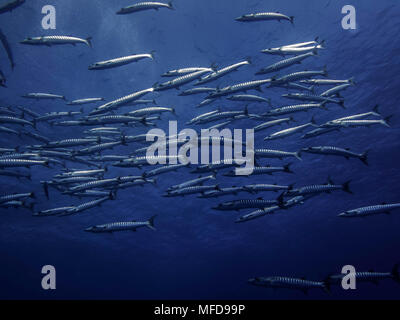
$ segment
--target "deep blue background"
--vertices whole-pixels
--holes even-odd
[[[379,285],[359,284],[358,291],[346,292],[336,287],[329,296],[317,290],[306,296],[300,292],[271,290],[247,285],[247,279],[254,276],[285,275],[320,279],[332,272],[339,272],[343,265],[352,264],[359,270],[389,271],[394,263],[399,261],[400,213],[357,220],[336,218],[339,212],[365,205],[399,201],[399,97],[400,47],[398,33],[400,26],[398,1],[351,0],[357,11],[357,31],[344,31],[341,26],[341,8],[350,1],[308,1],[174,0],[175,11],[164,9],[123,16],[114,15],[117,10],[132,1],[29,1],[14,12],[0,15],[0,27],[8,37],[15,55],[16,69],[11,73],[5,54],[0,50],[1,66],[8,79],[8,89],[0,88],[0,105],[24,105],[38,112],[73,110],[62,102],[30,102],[19,97],[28,92],[49,92],[67,95],[68,99],[102,96],[109,100],[149,87],[161,79],[159,75],[171,69],[193,66],[208,66],[214,62],[223,67],[251,55],[254,64],[209,85],[216,86],[256,79],[255,72],[281,58],[261,54],[260,49],[311,40],[318,36],[326,41],[327,47],[319,56],[291,69],[319,69],[326,64],[331,78],[346,79],[355,76],[358,85],[345,91],[347,111],[331,104],[328,111],[315,112],[318,124],[343,116],[369,111],[377,103],[385,116],[394,114],[392,128],[376,127],[345,130],[309,140],[301,140],[298,136],[268,143],[262,141],[267,131],[257,135],[256,146],[293,151],[305,146],[334,145],[360,152],[370,149],[370,166],[366,167],[358,160],[304,155],[304,162],[294,160],[295,175],[278,174],[272,177],[220,179],[222,186],[258,182],[302,185],[325,182],[329,174],[336,183],[352,179],[353,196],[340,192],[322,196],[293,209],[244,224],[232,223],[240,215],[234,212],[214,212],[210,208],[220,200],[202,200],[192,196],[180,199],[160,197],[168,186],[193,178],[186,170],[161,176],[157,186],[129,189],[118,194],[118,199],[80,215],[62,218],[33,218],[27,210],[0,210],[0,298],[48,298],[206,299],[400,298],[400,286],[388,279]],[[45,209],[79,202],[53,192],[50,202],[45,199],[38,181],[51,178],[59,169],[34,168],[32,183],[1,177],[0,194],[35,190],[38,194],[38,209]],[[202,97],[177,97],[178,90],[153,95],[159,104],[176,108],[181,130],[187,120],[214,107],[240,110],[244,104],[222,100],[201,110],[194,109]],[[83,232],[84,228],[96,224],[133,219],[145,219],[154,214],[159,215],[156,221],[157,232],[142,230],[136,233],[92,234]],[[52,34],[93,37],[93,50],[85,46],[33,47],[18,44],[25,37]],[[156,62],[144,61],[121,68],[96,72],[87,70],[87,66],[94,62],[134,53],[142,53],[156,50]],[[295,16],[295,27],[286,22],[237,23],[234,18],[243,14],[257,11],[278,11]],[[41,30],[41,7],[51,3],[57,8],[57,31]],[[41,290],[41,267],[48,263],[57,268],[57,291]],[[53,139],[80,136],[81,129],[52,128],[41,124],[39,130]],[[0,147],[37,143],[29,138],[22,139],[2,134]],[[263,94],[279,106],[292,102],[279,97],[285,89],[266,89]],[[110,176],[139,173],[136,169],[112,170]],[[295,115],[299,125],[309,120],[312,113]],[[250,105],[251,112],[264,112],[268,106]],[[237,122],[240,127],[249,128],[258,122]],[[164,116],[159,126],[165,128],[169,117]],[[127,151],[122,147],[108,153],[120,154]],[[279,159],[262,163],[279,164]],[[143,133],[145,129],[135,129],[132,133]],[[266,199],[276,195],[266,193]]]

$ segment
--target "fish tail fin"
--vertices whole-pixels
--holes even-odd
[[[399,264],[395,264],[392,269],[391,273],[393,277],[393,278],[396,282],[400,283],[400,277],[399,268]]]
[[[276,204],[282,209],[286,208],[285,207],[284,203],[285,205],[284,197],[285,193],[283,192],[282,192],[277,199],[278,203]]]
[[[155,60],[155,52],[157,51],[153,50],[150,52],[151,59]]]
[[[323,281],[323,285],[322,289],[327,293],[330,294],[331,292],[331,284],[329,280],[329,276]]]
[[[348,193],[353,194],[352,189],[351,191],[350,186],[351,180],[347,181],[343,184],[343,191],[347,192]]]
[[[316,125],[315,117],[313,115],[310,121],[311,124]]]
[[[349,83],[352,85],[356,85],[357,84],[355,80],[355,77],[351,77],[349,80]]]
[[[109,194],[109,199],[111,200],[115,200],[116,198],[116,191],[114,190],[112,191],[110,191]]]
[[[313,85],[309,88],[312,93],[315,93],[315,85]]]
[[[294,155],[297,159],[302,161],[301,154],[301,150],[300,150],[296,152],[295,153]]]
[[[92,48],[92,37],[88,37],[87,39],[86,37],[86,42],[89,47]]]
[[[365,151],[361,156],[360,159],[364,164],[368,166],[369,165],[368,162],[368,156],[369,150]]]
[[[377,116],[381,116],[380,112],[379,111],[379,105],[378,104],[374,106],[372,110],[372,112],[374,112]]]
[[[292,25],[294,25],[294,19],[295,17],[294,16],[290,16],[289,18]]]
[[[285,165],[284,166],[284,172],[289,173],[294,173],[290,168],[290,167],[292,164],[293,163],[289,163]]]
[[[342,97],[339,101],[339,105],[344,109],[346,109],[345,105],[344,104],[344,100]]]
[[[389,116],[384,118],[382,121],[383,124],[388,127],[392,127],[390,125],[390,119],[394,116],[392,115]]]
[[[328,77],[329,75],[327,69],[327,67],[326,64],[323,68],[323,76]]]
[[[157,215],[155,215],[151,217],[147,222],[147,227],[154,231],[156,231],[156,228],[154,226],[154,220]]]
[[[248,55],[245,59],[245,61],[246,61],[250,64],[252,64],[252,58],[249,56]]]
[[[172,1],[169,1],[168,4],[169,9],[174,10],[176,9],[174,7]]]

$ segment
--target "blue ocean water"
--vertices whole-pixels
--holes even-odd
[[[399,262],[400,220],[399,212],[360,219],[339,219],[337,213],[367,205],[399,202],[400,127],[398,120],[400,43],[397,33],[400,26],[398,1],[343,0],[305,1],[175,0],[173,10],[147,11],[124,16],[114,14],[118,9],[131,3],[127,0],[112,1],[51,1],[57,10],[57,30],[42,30],[41,10],[48,0],[27,1],[13,13],[0,14],[0,27],[7,36],[15,56],[16,68],[11,72],[5,53],[0,50],[1,68],[6,75],[8,88],[0,88],[0,105],[22,105],[40,113],[78,109],[59,101],[30,101],[20,97],[29,92],[50,92],[64,95],[69,99],[103,96],[108,101],[151,86],[163,79],[159,76],[168,70],[193,66],[209,66],[214,62],[221,68],[251,56],[253,63],[214,82],[209,86],[223,86],[261,78],[253,75],[258,69],[279,61],[280,57],[261,54],[262,49],[311,40],[318,36],[326,41],[326,47],[319,55],[287,70],[319,70],[326,64],[331,79],[356,78],[357,85],[344,91],[346,110],[330,103],[329,110],[295,114],[298,125],[307,122],[314,114],[317,123],[368,111],[378,103],[383,116],[393,115],[390,128],[379,126],[343,130],[307,140],[301,139],[299,135],[270,142],[262,141],[267,131],[256,134],[256,147],[294,151],[307,146],[331,145],[350,148],[358,153],[370,149],[369,167],[357,160],[304,154],[303,161],[292,160],[295,175],[281,174],[248,178],[228,178],[218,175],[220,186],[244,185],[250,183],[270,183],[303,185],[325,183],[329,175],[338,184],[350,180],[354,195],[338,192],[317,197],[289,210],[241,224],[233,223],[242,213],[212,211],[212,207],[223,201],[247,196],[229,196],[218,199],[199,199],[194,196],[179,198],[162,198],[163,191],[170,186],[194,178],[187,169],[159,176],[156,184],[119,191],[117,199],[75,216],[36,218],[26,209],[0,210],[0,298],[5,299],[336,299],[391,299],[400,297],[400,286],[389,279],[378,284],[359,283],[356,290],[345,291],[335,286],[330,294],[312,289],[307,296],[300,291],[274,290],[248,285],[247,279],[257,276],[284,275],[318,280],[330,273],[338,273],[344,265],[353,265],[360,271],[370,270],[390,271],[394,263]],[[159,105],[175,107],[178,118],[166,114],[156,125],[167,130],[169,120],[178,119],[179,130],[185,128],[185,122],[202,113],[219,107],[223,110],[242,110],[245,104],[222,99],[202,109],[194,108],[203,98],[199,96],[180,97],[175,89],[151,95]],[[60,167],[31,169],[32,181],[1,177],[0,194],[36,191],[37,208],[41,210],[85,202],[51,190],[50,201],[45,198],[39,181],[47,180],[60,171]],[[157,232],[142,228],[135,233],[93,234],[82,231],[89,226],[116,221],[145,220],[156,213]],[[27,36],[56,35],[93,36],[93,49],[83,46],[30,47],[18,43]],[[94,62],[130,54],[149,52],[155,50],[155,61],[146,60],[120,68],[101,71],[90,71],[86,68]],[[295,16],[295,24],[274,22],[240,23],[233,19],[243,14],[263,11],[278,11]],[[39,132],[53,140],[82,137],[83,128],[65,128],[39,124]],[[42,265],[54,265],[57,271],[57,289],[46,291],[41,288]],[[341,8],[351,3],[357,11],[357,30],[343,30]],[[0,148],[37,144],[34,139],[17,137],[1,133]],[[280,97],[288,90],[275,88],[262,90],[277,107],[292,103]],[[141,169],[113,169],[108,176],[139,174]],[[248,107],[252,113],[265,112],[268,106],[251,103]],[[259,123],[248,120],[235,123],[235,128],[250,128]],[[136,148],[122,146],[103,154],[121,154]],[[147,128],[131,129],[132,134],[146,133]],[[281,164],[280,160],[262,160],[263,164]],[[273,199],[277,194],[265,193],[263,197]],[[85,109],[88,113],[94,106],[88,105]],[[82,167],[69,163],[69,167]]]

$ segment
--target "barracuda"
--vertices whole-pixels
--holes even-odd
[[[8,195],[0,196],[0,204],[3,203],[11,201],[24,199],[27,198],[35,198],[35,194],[32,192],[28,193],[25,193]]]
[[[114,148],[114,147],[122,145],[126,145],[126,143],[123,139],[120,141],[103,143],[86,148],[76,151],[73,152],[73,155],[79,155],[77,156],[87,155],[91,155],[96,153],[100,153],[102,151]]]
[[[272,140],[287,137],[301,132],[307,128],[310,127],[317,127],[315,120],[312,117],[311,122],[298,126],[290,128],[273,133],[270,135],[264,138],[264,140]]]
[[[165,166],[148,171],[143,173],[143,177],[151,177],[165,173],[173,171],[175,171],[181,168],[186,167],[190,164],[189,163],[187,164],[181,164],[171,165]]]
[[[282,69],[286,68],[295,64],[299,64],[304,60],[307,58],[318,55],[316,50],[312,51],[314,52],[310,52],[287,59],[283,60],[271,65],[268,67],[262,69],[257,72],[256,75],[260,75],[278,71]]]
[[[89,113],[89,115],[94,115],[108,112],[116,109],[120,107],[121,106],[128,105],[133,102],[139,99],[145,95],[149,93],[154,91],[154,89],[152,88],[148,88],[125,96],[115,100],[109,102],[98,107]]]
[[[166,190],[169,191],[173,191],[171,190],[181,189],[194,186],[201,185],[205,182],[211,180],[216,180],[216,178],[215,174],[207,176],[203,177],[200,177],[177,185],[171,186]]]
[[[94,103],[106,100],[103,98],[86,98],[84,99],[79,99],[68,102],[67,105],[82,105],[87,104]]]
[[[299,279],[295,278],[283,277],[275,276],[277,277],[260,277],[249,279],[249,283],[253,285],[271,288],[280,288],[293,289],[300,290],[306,294],[309,289],[318,288],[323,290],[329,293],[329,288],[325,282],[305,280],[306,279]]]
[[[71,206],[65,206],[67,207],[63,207],[39,211],[33,214],[33,216],[40,217],[48,216],[52,216],[61,214],[65,213],[69,210],[73,209],[75,207]]]
[[[264,216],[269,214],[273,214],[276,211],[280,209],[280,207],[276,205],[277,206],[272,206],[263,208],[252,212],[243,216],[239,217],[235,222],[236,223],[241,223],[253,220]]]
[[[163,74],[162,73],[162,77],[172,77],[185,75],[191,73],[197,72],[198,71],[209,70],[209,68],[199,67],[191,67],[189,68],[185,68],[173,70],[167,72]]]
[[[344,108],[344,101],[342,98],[338,99],[334,99],[334,98],[316,95],[311,94],[299,93],[293,93],[289,94],[284,94],[281,96],[290,99],[305,101],[310,101],[326,103],[332,103],[337,104]]]
[[[293,120],[292,116],[287,118],[285,118],[273,120],[266,122],[263,123],[253,128],[253,129],[255,132],[263,130],[269,128],[273,126],[282,124],[283,123],[288,123]]]
[[[219,191],[220,189],[218,185],[212,185],[210,186],[195,186],[187,187],[170,191],[163,195],[165,197],[172,197],[189,195],[199,193],[205,193],[206,191],[217,190]]]
[[[270,166],[262,167],[255,167],[254,166],[253,171],[250,175],[254,176],[255,175],[261,175],[265,174],[272,175],[272,174],[277,172],[294,173],[290,168],[291,164],[291,163],[288,164],[281,167],[274,167]],[[241,171],[245,172],[245,168],[238,168],[222,175],[232,177],[240,177],[244,175],[239,173],[241,173]]]
[[[2,44],[7,54],[11,67],[11,69],[14,69],[15,65],[12,51],[6,36],[2,31],[0,28],[0,41]],[[1,6],[0,8],[0,14],[1,12]]]
[[[357,282],[369,282],[377,285],[380,280],[388,279],[392,279],[398,283],[400,283],[399,265],[395,264],[393,267],[391,272],[376,272],[372,270],[365,272],[357,272],[354,274]],[[330,284],[341,284],[343,279],[346,276],[343,274],[338,274],[336,275],[334,274],[327,277],[326,282]]]
[[[270,99],[268,99],[254,95],[234,95],[232,96],[227,98],[228,100],[235,101],[242,101],[259,102],[265,102],[269,104],[270,104]]]
[[[244,209],[249,209],[254,208],[261,209],[265,208],[269,206],[278,204],[278,200],[265,200],[261,198],[257,198],[259,199],[251,199],[235,200],[222,203],[218,204],[218,206],[212,208],[215,210],[224,211],[238,211]]]
[[[172,1],[168,3],[154,2],[143,2],[137,3],[127,7],[122,8],[116,13],[121,15],[123,14],[127,14],[146,10],[150,10],[152,9],[157,10],[160,8],[165,8],[173,10]]]
[[[55,112],[49,113],[39,117],[35,118],[36,123],[37,122],[40,122],[45,121],[52,120],[64,117],[72,117],[76,115],[79,115],[83,113],[83,111],[71,111],[67,112]]]
[[[256,149],[255,152],[255,157],[258,158],[275,158],[282,159],[288,157],[294,157],[298,159],[298,160],[302,160],[300,154],[300,152],[289,152],[277,150],[265,149]]]
[[[48,167],[49,165],[49,161],[36,160],[16,159],[3,159],[5,160],[0,160],[0,168],[11,167],[29,167],[37,165],[40,165]]]
[[[345,80],[341,80],[323,79],[312,79],[302,80],[299,82],[303,83],[315,85],[334,85],[347,84],[351,84],[355,85],[354,77],[349,79]]]
[[[225,188],[221,188],[218,190],[213,190],[202,193],[198,198],[215,198],[228,195],[236,195],[241,192],[248,192],[247,190],[242,187],[238,187],[234,186],[232,187]]]
[[[306,112],[313,109],[322,109],[327,110],[327,109],[324,103],[319,104],[308,104],[294,105],[273,109],[261,115],[264,116],[276,116],[294,113],[299,112]]]
[[[186,90],[180,93],[179,92],[179,96],[185,96],[199,94],[204,93],[208,93],[213,92],[217,89],[216,88],[200,87],[196,88],[194,88]]]
[[[341,156],[347,158],[345,159],[354,158],[360,159],[364,164],[368,165],[368,150],[363,153],[360,154],[352,152],[349,148],[345,149],[337,147],[329,146],[319,146],[315,147],[310,147],[304,148],[300,151],[309,153],[327,155]]]
[[[282,20],[286,20],[292,23],[293,25],[294,17],[292,16],[288,16],[278,12],[263,12],[261,13],[256,13],[243,15],[235,19],[237,21],[243,22],[264,21],[276,20],[280,22]]]
[[[36,127],[36,123],[34,120],[33,122],[26,120],[13,117],[9,116],[0,116],[0,123],[4,123],[15,124],[24,126],[27,125],[31,126],[35,128]]]
[[[226,67],[222,69],[215,71],[212,73],[208,75],[201,78],[195,85],[198,85],[210,82],[222,77],[232,72],[237,70],[242,66],[248,65],[252,63],[251,62],[249,58],[248,60],[243,61]]]
[[[89,70],[101,70],[118,67],[142,60],[143,59],[149,59],[154,60],[154,52],[152,52],[148,54],[136,54],[117,58],[103,61],[97,62],[93,64],[88,67]]]
[[[156,83],[153,87],[155,91],[161,91],[173,88],[177,88],[178,89],[183,85],[195,80],[199,78],[203,75],[210,72],[213,72],[213,69],[209,68],[205,69],[191,73],[182,76],[166,82],[159,84]]]
[[[96,233],[100,233],[104,232],[109,233],[123,231],[135,231],[139,228],[146,227],[154,231],[156,230],[154,226],[154,220],[156,216],[157,215],[153,215],[148,221],[142,222],[138,222],[134,220],[129,222],[116,222],[107,224],[99,225],[87,228],[85,231],[90,232]]]
[[[90,37],[84,39],[76,37],[66,36],[42,36],[40,37],[30,37],[20,42],[21,44],[34,45],[44,45],[48,46],[59,45],[66,45],[70,44],[75,46],[76,44],[80,43],[85,44],[89,47],[93,47],[91,42],[92,38]]]
[[[67,210],[65,213],[59,214],[59,216],[64,216],[71,215],[85,211],[95,207],[100,206],[105,202],[109,200],[114,200],[111,195],[105,197],[88,202],[84,203]]]
[[[169,112],[173,114],[176,114],[174,108],[164,107],[147,107],[149,108],[145,108],[129,112],[128,115],[134,116],[135,117],[139,117],[146,116],[154,114],[159,114]]]
[[[349,210],[339,214],[338,216],[347,218],[348,217],[352,218],[353,217],[362,217],[379,214],[388,214],[393,210],[400,208],[400,203],[395,203],[391,204],[385,204],[370,206],[362,207],[357,209]]]
[[[348,193],[353,194],[353,193],[350,189],[350,182],[352,181],[348,181],[341,185],[336,185],[331,181],[330,180],[327,184],[321,185],[312,185],[286,191],[284,195],[287,196],[298,196],[312,194],[326,193],[330,193],[334,191],[341,190]]]
[[[91,189],[102,188],[109,186],[113,186],[117,185],[120,181],[119,178],[113,178],[109,179],[103,179],[89,182],[72,187],[65,192],[65,194],[68,194]]]
[[[254,194],[255,193],[265,191],[270,191],[277,192],[281,190],[289,191],[290,190],[294,187],[291,186],[293,185],[285,186],[274,184],[256,184],[252,185],[247,185],[243,186],[243,189],[249,192]]]
[[[220,97],[233,94],[233,93],[247,91],[252,89],[257,90],[261,92],[261,86],[266,84],[271,83],[272,79],[262,79],[264,80],[259,80],[251,81],[233,85],[232,86],[228,86],[222,89],[217,89],[217,91],[206,97],[209,99],[211,99]]]

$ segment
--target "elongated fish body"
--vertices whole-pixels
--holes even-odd
[[[42,36],[40,37],[30,37],[20,42],[21,44],[34,45],[44,45],[48,46],[57,45],[65,45],[69,44],[71,45],[75,45],[79,43],[85,44],[89,47],[92,47],[91,41],[91,37],[84,39],[76,37],[68,36]]]
[[[197,119],[196,123],[206,123],[219,120],[233,118],[239,115],[242,115],[247,113],[247,109],[243,110],[245,111],[226,111],[214,113],[207,116],[205,116],[199,119]]]
[[[93,181],[78,185],[70,188],[68,193],[72,193],[91,189],[102,188],[116,185],[120,182],[118,178],[113,178],[111,179],[105,179]]]
[[[82,112],[78,111],[72,112],[74,111],[69,111],[71,112],[54,112],[46,114],[35,119],[36,122],[40,122],[52,120],[64,117],[71,117],[82,114]]]
[[[120,183],[116,186],[112,188],[116,190],[130,188],[130,187],[143,186],[143,185],[151,183],[152,184],[156,184],[156,180],[154,179],[145,179],[141,178],[133,181],[128,182]]]
[[[148,116],[154,114],[159,114],[163,113],[168,112],[175,114],[175,110],[174,108],[164,107],[147,107],[149,108],[145,108],[137,110],[132,111],[127,114],[135,117]]]
[[[178,88],[183,85],[189,83],[194,80],[199,78],[203,75],[210,72],[213,72],[213,69],[209,68],[210,69],[206,69],[187,74],[171,80],[160,84],[156,84],[154,87],[154,91],[161,91],[173,88]]]
[[[280,172],[293,173],[293,171],[291,171],[290,166],[292,164],[288,164],[282,167],[274,167],[270,166],[262,167],[254,167],[252,172],[250,175],[252,176],[257,175],[261,175],[265,174],[272,175],[273,173]],[[224,174],[224,176],[235,177],[241,177],[244,176],[240,174],[241,171],[246,172],[247,168],[238,168],[236,169]]]
[[[104,155],[102,156],[93,157],[92,156],[91,161],[99,162],[116,161],[120,161],[124,160],[129,159],[129,156],[117,155]]]
[[[334,103],[343,106],[344,100],[342,99],[336,99],[329,97],[322,96],[310,94],[302,93],[292,93],[288,94],[285,94],[281,96],[290,99],[304,101],[310,101],[326,103]]]
[[[80,170],[63,172],[62,174],[56,175],[53,177],[58,178],[77,177],[87,177],[103,175],[107,172],[107,169],[99,169],[95,170]]]
[[[306,152],[315,154],[330,155],[341,156],[346,158],[347,159],[352,158],[356,158],[361,160],[364,164],[368,165],[368,151],[365,152],[360,154],[350,151],[350,149],[345,149],[337,147],[329,146],[318,146],[316,147],[310,147],[304,148],[300,151],[302,152]]]
[[[164,197],[169,197],[182,196],[194,194],[199,193],[204,193],[208,191],[215,190],[219,190],[219,189],[218,185],[212,185],[208,186],[195,186],[187,187],[170,191],[168,191],[165,195],[164,193]]]
[[[333,127],[328,128],[322,127],[324,128],[317,128],[306,133],[300,138],[305,139],[307,139],[318,136],[324,134],[332,132],[339,131],[340,129],[341,128]]]
[[[154,89],[152,88],[148,88],[131,94],[120,98],[109,102],[98,107],[88,114],[90,115],[94,115],[104,113],[109,111],[114,110],[121,106],[127,105],[139,99],[145,95],[149,93],[154,91]]]
[[[284,277],[277,276],[275,277],[260,277],[252,279],[249,279],[249,283],[253,285],[265,287],[270,288],[280,288],[293,289],[300,290],[306,293],[310,289],[317,288],[322,289],[325,291],[329,291],[328,288],[324,282],[316,281],[312,281],[303,279]]]
[[[215,210],[224,211],[231,211],[235,210],[236,211],[244,209],[250,209],[252,208],[257,209],[261,209],[274,205],[278,204],[278,200],[265,200],[261,198],[257,199],[249,199],[235,200],[222,203],[218,204],[218,206],[212,208]]]
[[[86,148],[74,152],[74,155],[82,156],[83,155],[89,155],[101,152],[102,151],[114,148],[115,147],[123,144],[123,141],[117,141],[115,142],[111,142],[103,143]]]
[[[386,214],[390,213],[390,211],[400,208],[400,203],[395,203],[391,204],[384,204],[371,206],[363,207],[357,209],[349,210],[339,214],[338,216],[341,217],[349,218],[358,217],[362,217],[379,214]]]
[[[28,159],[36,157],[39,157],[39,154],[35,153],[11,153],[13,154],[0,155],[0,158],[1,160],[6,159],[13,159],[11,158],[18,159]]]
[[[0,169],[0,176],[4,176],[13,177],[20,179],[21,178],[25,178],[29,180],[31,180],[31,175],[29,173],[13,171],[8,170],[4,170]]]
[[[306,86],[298,83],[293,82],[289,82],[287,83],[279,84],[275,84],[275,86],[284,88],[289,89],[294,89],[302,91],[306,91],[314,93],[315,89],[314,85],[313,85],[309,87]]]
[[[50,183],[48,184],[57,185],[63,185],[80,184],[93,181],[99,180],[99,178],[95,177],[82,177],[78,176],[76,177],[71,177],[54,180]]]
[[[232,167],[237,167],[238,165],[233,158],[228,160],[223,160],[221,161],[208,164],[200,165],[195,169],[191,172],[194,173],[198,173],[215,172],[218,170],[219,170]]]
[[[29,167],[33,166],[38,165],[48,166],[48,161],[37,160],[21,159],[2,159],[4,160],[0,160],[0,168],[11,167]]]
[[[20,136],[21,134],[21,133],[12,129],[2,126],[0,126],[0,132],[6,133],[13,134]]]
[[[207,130],[218,129],[225,128],[228,124],[232,123],[233,120],[229,120],[218,124],[216,124],[208,128],[207,129]]]
[[[355,272],[355,277],[357,282],[370,282],[376,284],[381,280],[388,279],[392,279],[397,282],[400,282],[399,265],[395,264],[393,267],[391,272],[376,272],[372,270],[365,272]],[[334,275],[329,275],[326,281],[330,284],[341,284],[345,274],[332,274]]]
[[[281,48],[296,48],[308,46],[314,45],[318,45],[319,43],[319,37],[316,37],[315,40],[306,42],[298,43],[287,45],[282,46]]]
[[[11,109],[11,107],[0,107],[0,114],[1,114],[14,117],[24,117],[24,114],[22,113],[16,112]]]
[[[87,130],[84,131],[85,134],[94,134],[98,132],[103,132],[105,131],[110,132],[114,132],[116,134],[121,135],[121,131],[120,128],[114,127],[96,127],[98,128],[94,128]]]
[[[12,54],[11,48],[8,42],[7,38],[4,33],[3,33],[0,28],[0,41],[2,44],[7,54],[9,61],[11,65],[12,70],[13,69],[15,65],[13,57],[13,52]],[[0,14],[1,12],[1,6],[0,8]]]
[[[8,202],[0,203],[0,207],[3,208],[24,208],[28,209],[33,210],[34,203],[29,204],[23,201],[18,200],[14,200]]]
[[[270,103],[270,99],[268,99],[254,95],[234,95],[232,96],[227,98],[228,100],[235,101],[241,101],[258,102],[263,102]]]
[[[176,189],[181,189],[194,186],[201,185],[205,182],[211,180],[215,180],[216,178],[214,173],[213,175],[205,176],[206,177],[201,177],[185,182],[177,185],[171,186],[167,189],[167,191],[178,190]]]
[[[190,164],[177,164],[175,165],[171,165],[165,166],[148,171],[143,173],[143,177],[152,177],[161,174],[166,173],[171,171],[175,171],[181,168],[186,167]]]
[[[155,2],[140,2],[127,7],[122,8],[116,13],[120,15],[132,13],[147,10],[157,10],[160,8],[165,8],[173,10],[172,2],[167,3]]]
[[[28,125],[34,127],[36,126],[36,123],[34,122],[29,121],[22,119],[17,118],[9,116],[0,116],[0,123],[4,123],[21,125],[23,126]]]
[[[79,146],[93,144],[100,141],[98,140],[100,139],[64,139],[66,140],[54,141],[48,143],[48,144],[41,146],[41,147],[45,149],[50,148],[61,148]]]
[[[198,71],[209,70],[209,68],[199,67],[191,67],[189,68],[185,68],[173,70],[167,72],[163,74],[162,73],[162,77],[176,77],[184,75],[191,73],[197,72]]]
[[[218,190],[213,190],[205,192],[198,196],[198,198],[215,198],[228,195],[236,195],[240,192],[246,192],[248,191],[241,187],[231,187],[227,188],[221,188]]]
[[[279,21],[284,20],[290,21],[293,25],[294,17],[292,16],[290,17],[286,15],[282,14],[278,12],[263,12],[261,13],[256,13],[243,15],[235,19],[237,21],[243,22],[264,21],[268,21],[275,20]]]
[[[22,96],[24,98],[31,99],[35,99],[40,100],[38,99],[48,100],[52,100],[57,99],[66,100],[65,96],[53,94],[45,93],[29,93]]]
[[[146,227],[154,231],[156,230],[154,226],[154,220],[156,216],[157,215],[153,215],[148,221],[142,222],[133,221],[127,222],[116,222],[107,224],[99,225],[88,228],[84,230],[88,232],[99,233],[109,233],[121,231],[135,231],[139,228]]]
[[[300,82],[302,83],[314,85],[332,85],[351,84],[355,85],[354,78],[349,78],[351,79],[343,80],[324,79],[313,79],[301,80]]]
[[[65,213],[69,210],[73,209],[75,207],[71,206],[65,206],[67,207],[63,207],[39,211],[33,214],[33,216],[40,217],[48,216],[52,216],[61,214]]]
[[[81,204],[70,209],[65,212],[66,213],[60,214],[60,216],[71,215],[88,210],[89,209],[99,206],[103,203],[111,199],[110,196],[106,196],[106,197],[101,198],[91,201]]]
[[[96,125],[117,124],[121,123],[126,124],[128,124],[132,122],[136,122],[143,121],[143,119],[141,118],[136,117],[128,115],[111,115],[107,116],[104,116],[89,118],[84,121],[88,125]]]
[[[285,192],[285,196],[298,196],[311,194],[328,193],[339,190],[345,191],[346,192],[352,194],[352,192],[349,187],[350,181],[346,181],[343,185],[337,185],[329,183],[324,185],[312,185],[303,187],[296,189],[289,190]]]
[[[180,93],[179,96],[185,96],[197,94],[206,93],[214,92],[217,89],[213,88],[203,87],[197,87],[199,88],[194,88],[186,90]]]
[[[212,103],[217,99],[205,99],[195,107],[198,108],[203,107]]]
[[[265,79],[261,80],[258,80],[241,83],[230,86],[228,86],[222,89],[216,90],[218,91],[211,93],[208,97],[207,95],[207,99],[212,99],[228,95],[239,92],[245,92],[249,90],[255,89],[256,90],[261,91],[261,86],[266,84],[271,83],[271,79]]]
[[[264,140],[272,140],[287,137],[298,133],[301,132],[307,128],[311,126],[312,127],[316,127],[315,122],[312,122],[301,125],[276,132],[264,138]]]
[[[10,12],[20,6],[24,3],[25,3],[25,0],[12,0],[0,6],[0,14],[3,13]]]
[[[316,76],[324,76],[326,77],[328,75],[326,70],[324,69],[325,70],[315,71],[304,71],[296,72],[283,76],[279,78],[272,78],[271,82],[271,86],[272,86],[276,84],[281,84],[295,81]]]
[[[86,98],[84,99],[79,99],[68,102],[67,105],[81,105],[94,103],[102,101],[104,101],[104,98]]]
[[[154,56],[153,52],[148,54],[139,54],[131,55],[113,59],[97,62],[93,64],[88,67],[89,70],[101,70],[118,67],[142,60],[142,59],[146,59],[146,58],[154,60]]]
[[[212,73],[201,78],[195,85],[198,85],[210,82],[220,78],[232,72],[237,70],[242,66],[248,65],[251,64],[250,60],[246,60],[226,67],[222,69],[215,71]]]
[[[253,130],[256,132],[263,130],[264,130],[273,126],[282,124],[283,123],[288,123],[293,120],[292,116],[287,118],[285,118],[268,121],[254,127]]]
[[[315,56],[317,55],[316,51],[314,52],[310,52],[290,58],[283,60],[269,66],[258,71],[256,74],[259,75],[265,74],[278,71],[287,67],[291,66],[295,64],[299,64],[302,61],[309,57]]]
[[[265,191],[270,191],[277,192],[282,190],[287,191],[287,190],[291,190],[292,186],[286,186],[271,184],[256,184],[252,185],[246,185],[242,188],[251,193],[255,193]]]
[[[274,109],[272,109],[267,112],[262,115],[264,116],[276,116],[294,113],[299,112],[306,112],[310,110],[318,108],[321,109],[327,110],[325,103],[322,103],[318,104],[306,104],[296,105],[286,106]]]
[[[373,120],[343,120],[337,121],[333,123],[329,123],[328,126],[353,127],[368,127],[374,125],[382,125],[388,127],[390,127],[389,123],[388,125],[388,121],[389,117],[385,119]]]
[[[260,218],[266,215],[271,214],[280,209],[280,207],[276,205],[277,206],[270,206],[257,210],[245,215],[238,218],[235,222],[237,223],[241,223],[253,220],[259,218]]]
[[[346,89],[351,86],[353,85],[351,84],[344,84],[336,86],[335,87],[328,90],[327,90],[321,94],[321,96],[328,97],[335,95],[336,95],[340,94],[338,93]]]
[[[27,198],[35,198],[35,196],[33,192],[29,193],[15,194],[10,195],[0,196],[0,203],[8,202],[10,201],[19,200]]]
[[[202,119],[207,118],[209,116],[220,112],[220,110],[215,110],[210,112],[209,112],[198,116],[192,119],[188,122],[185,124],[192,124],[197,123]]]
[[[276,48],[265,49],[260,52],[267,54],[282,55],[282,56],[289,55],[296,55],[303,54],[317,50],[321,49],[325,49],[322,43],[317,45],[315,45],[300,47],[292,47],[288,46],[284,47]]]
[[[27,114],[28,115],[34,119],[40,117],[41,115],[36,112],[32,111],[32,110],[25,107],[17,106],[15,107],[19,109],[20,110],[21,110],[23,115]]]
[[[92,197],[99,198],[108,196],[111,197],[111,196],[115,198],[115,194],[111,195],[110,196],[110,191],[92,190],[86,190],[82,192],[77,192],[73,194],[72,195],[72,196],[80,198],[94,198]]]
[[[255,157],[258,158],[277,158],[282,159],[288,157],[294,157],[300,160],[302,160],[300,156],[300,152],[289,152],[277,150],[265,149],[256,149],[255,152]]]
[[[3,153],[9,153],[18,152],[19,147],[18,149],[18,147],[13,149],[11,148],[0,148],[0,154]]]
[[[135,157],[126,159],[118,162],[113,162],[112,166],[124,168],[139,167],[151,165],[151,163],[161,163],[166,164],[170,162],[171,161],[175,162],[175,163],[179,161],[181,163],[185,161],[185,157],[181,156],[182,155],[175,156],[171,156],[167,155],[165,156],[151,156]]]
[[[376,105],[371,112],[368,112],[354,115],[348,116],[333,120],[327,123],[334,123],[346,120],[354,120],[364,118],[370,116],[374,116],[381,117],[383,116],[379,113],[378,106],[379,105]]]

